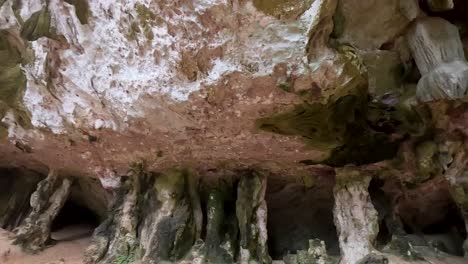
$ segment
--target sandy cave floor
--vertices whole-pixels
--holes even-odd
[[[0,263],[3,264],[83,264],[83,254],[91,239],[92,227],[85,225],[76,225],[74,226],[70,226],[52,233],[52,238],[58,241],[58,243],[40,253],[34,255],[30,255],[24,252],[17,246],[11,245],[8,237],[10,233],[6,230],[0,229]]]

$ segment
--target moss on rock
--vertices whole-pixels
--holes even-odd
[[[228,191],[225,189],[229,187],[220,182],[214,189],[209,192],[206,204],[207,217],[205,245],[205,254],[209,263],[233,263],[236,257],[235,248],[237,248],[237,236],[238,232],[237,225],[237,221],[233,212],[229,212],[227,205],[232,204],[231,198],[227,195]]]
[[[156,26],[162,23],[161,17],[154,12],[148,7],[142,4],[137,3],[135,7],[138,17],[138,23],[134,22],[131,23],[131,27],[128,35],[129,39],[135,40],[138,33],[143,32],[144,36],[148,41],[152,41],[154,39],[154,35],[152,27]]]
[[[268,253],[266,227],[266,203],[264,199],[266,188],[266,178],[255,171],[246,171],[244,175],[242,175],[238,184],[236,207],[236,213],[239,227],[240,251],[239,262],[242,264],[251,263],[252,261],[267,264],[272,262],[271,258]]]
[[[20,67],[22,60],[22,54],[24,47],[23,43],[19,40],[11,33],[3,29],[0,33],[0,61],[3,61],[0,65],[0,100],[12,107],[16,105],[19,98],[26,85],[26,79]]]
[[[307,90],[296,93],[304,102],[287,111],[257,120],[257,126],[262,130],[284,135],[293,135],[300,136],[310,148],[329,152],[328,158],[320,161],[307,160],[302,163],[311,164],[322,163],[333,166],[342,166],[348,164],[362,165],[392,158],[396,155],[400,143],[405,134],[409,134],[419,136],[425,133],[426,129],[424,118],[413,105],[409,93],[401,94],[394,94],[388,98],[386,94],[378,100],[372,99],[367,90],[368,85],[367,70],[359,55],[354,48],[348,45],[337,45],[337,60],[343,72],[337,79],[337,85],[333,89],[329,88],[321,91],[321,99],[313,96]],[[398,67],[391,66],[388,70],[395,75],[385,89],[399,85],[401,72],[396,72]],[[373,76],[374,87],[381,82],[388,83],[387,79],[381,76]]]
[[[66,0],[64,1],[74,6],[76,15],[82,25],[88,24],[89,16],[90,18],[91,12],[89,6],[88,0]]]
[[[21,30],[21,36],[25,39],[29,41],[34,41],[42,37],[46,37],[50,35],[50,29],[51,17],[50,13],[46,7],[32,14],[24,23]]]
[[[268,15],[273,16],[277,18],[294,19],[301,15],[303,13],[309,8],[313,1],[309,0],[254,0],[253,3],[256,8],[261,11]]]
[[[26,47],[22,39],[13,32],[6,30],[0,30],[0,61],[3,61],[0,65],[0,120],[5,116],[7,112],[11,110],[15,116],[17,122],[24,127],[30,127],[30,117],[22,103],[23,94],[26,87],[26,78],[21,68],[21,64],[26,61]],[[0,124],[0,139],[6,136],[7,132],[4,126]]]

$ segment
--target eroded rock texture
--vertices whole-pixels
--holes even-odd
[[[51,240],[50,235],[52,222],[58,214],[65,203],[69,195],[72,182],[70,179],[57,177],[56,171],[52,170],[47,177],[47,178],[38,183],[37,188],[31,196],[30,201],[31,210],[30,212],[22,224],[14,230],[14,236],[13,243],[22,245],[27,250],[34,252],[43,249]]]
[[[22,223],[30,207],[30,196],[36,189],[37,184],[42,178],[40,174],[19,169],[4,169],[0,171],[1,176],[0,179],[0,185],[2,189],[0,193],[1,200],[0,211],[0,225],[2,229],[12,230]],[[20,175],[24,173],[27,176]]]
[[[193,203],[199,202],[196,197],[190,197],[191,192],[185,188],[197,188],[188,178],[188,174],[178,171],[171,171],[157,178],[150,174],[145,174],[140,165],[136,165],[135,174],[125,180],[119,190],[111,210],[111,215],[96,230],[93,244],[87,252],[88,263],[94,263],[100,261],[104,263],[112,263],[121,259],[133,261],[140,257],[145,263],[157,263],[163,260],[171,261],[178,260],[185,256],[193,244],[200,231],[196,217],[202,212],[194,212],[200,207]]]
[[[334,191],[335,202],[334,213],[334,218],[339,236],[340,246],[342,253],[342,263],[357,263],[366,256],[373,252],[373,246],[378,233],[378,216],[377,212],[373,206],[368,190],[370,178],[360,174],[360,173],[352,168],[344,168],[337,171],[337,184]]]
[[[423,101],[429,101],[441,99],[452,99],[461,98],[466,95],[468,87],[468,63],[466,62],[462,43],[456,26],[440,18],[429,17],[417,20],[412,28],[407,35],[409,45],[422,76],[418,83],[417,92],[418,98]]]
[[[144,263],[176,262],[199,263],[271,263],[267,246],[267,231],[266,222],[267,212],[265,199],[266,178],[252,171],[240,172],[240,177],[232,187],[221,183],[208,193],[208,200],[203,202],[206,207],[202,212],[198,181],[186,171],[172,169],[158,176],[146,172],[139,166],[131,177],[126,178],[117,192],[115,201],[111,208],[110,215],[95,231],[93,243],[87,251],[87,263],[114,263],[121,260],[130,261],[140,260]],[[225,208],[225,200],[235,202],[235,207]],[[238,192],[223,192],[224,188],[236,188]],[[204,222],[203,211],[207,216]]]
[[[279,1],[245,0],[128,1],[91,0],[0,0],[0,168],[0,226],[15,231],[14,241],[32,252],[51,245],[51,227],[69,201],[84,207],[100,221],[86,255],[87,263],[240,263],[245,264],[283,262],[288,264],[331,263],[463,263],[462,255],[468,255],[468,194],[467,153],[468,119],[467,4],[461,0],[398,0],[376,1],[342,0]]]

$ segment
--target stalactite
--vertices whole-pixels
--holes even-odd
[[[420,72],[422,76],[418,83],[416,94],[419,100],[426,102],[443,99],[455,99],[463,97],[467,94],[468,84],[468,64],[465,58],[461,39],[457,27],[449,22],[441,18],[431,17],[427,17],[422,19],[417,20],[407,33],[406,37],[413,56]]]

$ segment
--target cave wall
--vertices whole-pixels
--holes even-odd
[[[86,257],[89,263],[163,262],[266,263],[282,259],[286,264],[323,263],[376,263],[442,260],[452,264],[468,251],[468,196],[466,147],[468,107],[466,100],[468,84],[466,4],[460,0],[433,1],[401,0],[375,1],[341,0],[289,1],[161,1],[131,0],[123,2],[87,0],[61,1],[0,0],[0,95],[0,167],[15,167],[21,172],[2,170],[0,225],[14,230],[16,243],[33,252],[50,245],[50,230],[54,219],[70,199],[96,214],[101,221]],[[33,171],[48,172],[48,177],[30,176]]]
[[[0,197],[0,227],[4,229],[11,230],[15,228],[23,221],[30,209],[29,199],[31,195],[35,190],[38,182],[44,177],[40,174],[23,168],[2,168],[0,171]]]

